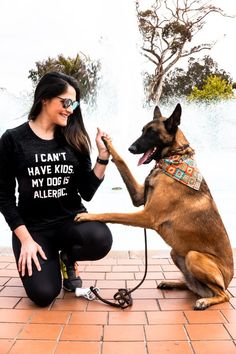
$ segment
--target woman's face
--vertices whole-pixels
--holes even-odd
[[[43,103],[42,108],[43,106],[43,112],[48,121],[54,125],[65,126],[67,125],[68,117],[73,113],[73,109],[72,105],[71,105],[66,108],[63,107],[64,103],[65,103],[65,99],[69,99],[73,102],[77,101],[76,100],[76,93],[75,89],[71,86],[68,85],[67,89],[61,94],[60,93],[59,97],[55,97],[51,99],[46,99]]]

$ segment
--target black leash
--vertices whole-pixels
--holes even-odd
[[[148,264],[147,247],[147,238],[146,229],[144,229],[145,252],[145,271],[143,277],[141,281],[137,286],[130,290],[124,289],[118,289],[118,292],[113,296],[114,300],[118,302],[119,303],[112,302],[105,299],[101,297],[98,293],[97,288],[96,288],[92,286],[90,288],[91,292],[101,301],[111,306],[115,307],[119,307],[123,309],[128,308],[126,307],[132,306],[133,302],[133,300],[131,296],[132,291],[133,292],[141,286],[144,281],[146,277]]]

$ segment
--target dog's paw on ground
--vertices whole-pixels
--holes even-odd
[[[172,289],[174,288],[174,284],[169,282],[163,282],[165,281],[161,282],[160,282],[157,287],[159,289],[165,289],[163,290],[168,289]]]
[[[194,309],[195,310],[204,310],[209,306],[208,301],[208,299],[206,298],[200,298],[202,299],[198,299],[195,304]]]

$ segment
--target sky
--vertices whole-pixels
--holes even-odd
[[[133,0],[67,0],[42,0],[38,1],[30,0],[0,0],[0,11],[1,15],[0,28],[0,87],[5,87],[10,93],[17,94],[31,89],[31,81],[28,77],[30,69],[35,69],[35,61],[41,61],[61,54],[74,57],[80,50],[95,59],[102,55],[114,55],[109,58],[112,60],[119,55],[128,60],[127,54],[131,47],[138,52],[137,44],[138,38]],[[236,82],[236,68],[233,50],[235,45],[236,19],[218,17],[213,15],[207,22],[199,37],[202,41],[209,40],[218,40],[214,49],[203,53],[211,55],[221,68],[230,73]],[[220,7],[230,14],[236,14],[236,0],[212,0],[213,4]]]

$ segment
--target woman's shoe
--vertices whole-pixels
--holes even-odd
[[[60,254],[60,261],[61,269],[63,277],[63,288],[68,291],[71,292],[75,292],[76,288],[81,288],[82,286],[82,281],[81,277],[76,275],[76,271],[75,264],[70,262],[68,259],[67,254],[62,251]]]

